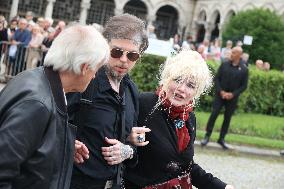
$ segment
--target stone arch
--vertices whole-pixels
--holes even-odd
[[[166,5],[161,7],[156,11],[156,19],[154,23],[156,30],[157,37],[161,39],[168,39],[178,32],[178,23],[179,17],[178,10],[172,6],[170,5]]]
[[[248,3],[244,5],[240,10],[245,10],[243,11],[256,8],[256,6],[255,5],[251,3]]]
[[[227,23],[230,19],[232,17],[236,15],[236,12],[235,11],[231,9],[231,10],[228,11],[225,15],[223,19],[223,21],[222,25]]]
[[[273,12],[276,11],[276,10],[273,4],[271,3],[267,3],[263,5],[262,8],[267,9],[268,9]]]
[[[178,15],[179,22],[181,22],[186,23],[184,22],[186,21],[182,20],[186,18],[185,14],[186,15],[184,10],[182,6],[180,4],[173,2],[169,1],[171,2],[167,1],[162,1],[159,3],[154,5],[154,7],[153,12],[156,13],[157,13],[157,12],[161,7],[166,6],[172,6],[177,11]]]
[[[125,13],[129,13],[134,15],[144,20],[148,19],[147,18],[148,10],[146,4],[142,1],[133,0],[129,0],[124,6],[123,11]]]

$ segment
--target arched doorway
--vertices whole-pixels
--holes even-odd
[[[177,10],[174,7],[167,5],[158,9],[158,10],[156,14],[156,20],[154,23],[156,30],[157,37],[160,39],[170,39],[168,38],[175,36],[173,35],[177,33],[178,25],[178,14]]]
[[[224,20],[224,24],[228,22],[231,18],[235,16],[237,14],[232,10],[230,10],[227,14]]]
[[[96,23],[101,25],[105,25],[106,21],[111,17],[115,15],[114,14],[115,4],[113,0],[91,0],[91,6],[88,12],[87,24],[89,24]]]
[[[128,1],[126,5],[125,5],[123,9],[124,13],[127,13],[132,14],[144,20],[146,20],[147,14],[147,8],[145,4],[141,1],[133,0],[129,0],[131,1]]]
[[[81,2],[80,0],[72,0],[68,1],[64,0],[56,0],[54,4],[52,18],[55,20],[75,21],[77,21],[79,20],[81,5],[80,6]]]
[[[215,14],[214,13],[215,17],[216,17],[214,22],[213,22],[214,24],[214,28],[211,33],[210,41],[214,41],[215,39],[219,37],[219,32],[220,34],[219,30],[220,18],[220,14],[217,10]]]
[[[197,27],[196,40],[197,43],[202,43],[204,39],[206,30],[205,29],[205,25],[207,17],[206,12],[203,10],[199,13],[198,18],[198,19],[196,23]]]

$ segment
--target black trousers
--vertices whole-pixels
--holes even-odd
[[[219,95],[217,95],[214,100],[213,105],[213,110],[210,116],[207,124],[206,133],[207,136],[210,137],[216,120],[223,106],[225,107],[224,118],[220,133],[219,139],[224,139],[227,132],[230,124],[231,118],[237,106],[238,98],[239,97],[234,98],[231,100],[226,100],[222,99]]]

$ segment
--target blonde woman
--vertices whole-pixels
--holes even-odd
[[[145,143],[145,133],[136,134],[132,133],[131,141],[139,146],[143,146],[138,148],[138,155],[139,159],[136,167],[126,170],[125,181],[125,185],[127,189],[143,188],[144,189],[170,189],[174,188],[185,189],[191,189],[193,185],[200,189],[231,189],[234,187],[226,184],[211,174],[206,172],[197,164],[193,161],[194,151],[194,142],[196,134],[196,121],[193,109],[201,95],[207,91],[211,86],[212,80],[212,76],[208,68],[206,63],[198,52],[188,50],[184,50],[175,56],[168,58],[161,71],[160,82],[160,86],[155,93],[142,93],[139,100],[140,104],[139,113],[138,126],[145,126],[152,131],[146,134],[146,138],[149,144],[145,146],[138,144]]]

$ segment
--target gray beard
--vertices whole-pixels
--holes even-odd
[[[118,83],[122,80],[123,76],[119,76],[112,70],[111,70],[109,66],[106,66],[106,74],[116,83]]]

